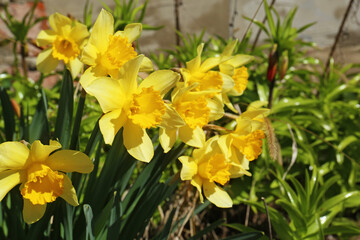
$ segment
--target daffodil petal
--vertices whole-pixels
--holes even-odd
[[[70,35],[73,40],[78,44],[80,45],[84,39],[86,39],[89,35],[89,33],[87,29],[86,25],[83,24],[75,21],[74,24],[75,25],[71,30]]]
[[[222,100],[225,105],[232,111],[237,114],[238,114],[238,111],[237,111],[228,97],[226,93],[223,93],[222,96]]]
[[[136,159],[145,162],[150,162],[153,157],[154,153],[153,145],[151,140],[147,134],[145,129],[143,129],[140,127],[134,124],[130,121],[127,121],[125,125],[124,126],[123,137],[124,145],[130,155],[134,157]]]
[[[124,30],[124,34],[127,38],[130,43],[131,43],[137,39],[140,35],[142,30],[142,24],[140,23],[131,23],[126,25]]]
[[[221,94],[219,94],[214,97],[215,98],[209,99],[208,98],[208,102],[207,106],[210,110],[209,121],[212,121],[220,119],[224,114],[223,103],[221,99]]]
[[[30,155],[31,161],[36,162],[42,162],[46,160],[52,152],[62,147],[60,146],[62,145],[54,145],[56,144],[50,145],[44,145],[38,140],[37,140],[32,143],[31,148]]]
[[[191,185],[192,185],[197,188],[198,192],[199,190],[200,202],[202,203],[204,202],[203,198],[202,189],[203,181],[201,177],[197,175],[195,175],[191,181]]]
[[[139,72],[149,72],[153,71],[153,65],[152,61],[147,57],[144,57],[141,63],[140,67]]]
[[[117,110],[112,111],[105,114],[100,118],[99,122],[99,126],[104,139],[105,143],[111,145],[117,133],[124,124],[127,118],[126,117],[125,113],[123,113],[121,109],[117,109]]]
[[[161,127],[166,128],[176,128],[180,127],[185,126],[186,123],[185,122],[174,108],[168,104],[165,104],[166,109],[165,113],[162,117],[162,121],[160,125]]]
[[[21,183],[21,176],[19,171],[17,170],[6,170],[8,171],[1,172],[0,175],[0,203],[6,195],[12,188]]]
[[[98,49],[92,44],[88,42],[84,47],[83,50],[81,57],[81,61],[85,64],[92,66],[96,65],[96,61],[98,53]]]
[[[113,79],[108,77],[103,77],[97,79],[88,85],[85,89],[88,93],[94,96],[98,101],[103,112],[106,113],[113,110],[122,108],[125,96],[121,87],[119,81]]]
[[[137,78],[140,66],[144,56],[143,55],[139,55],[125,63],[120,70],[119,77],[120,84],[121,84],[123,88],[125,93],[129,94],[133,93],[136,90],[138,86],[137,82]]]
[[[93,164],[87,155],[81,152],[72,150],[59,150],[49,156],[46,162],[46,163],[51,169],[64,172],[71,172],[88,173],[92,171],[93,169]]]
[[[200,68],[201,60],[201,56],[204,45],[204,43],[202,43],[198,46],[197,51],[197,56],[193,59],[186,63],[187,68],[190,72],[194,72],[198,70]]]
[[[152,73],[147,77],[143,80],[139,86],[139,88],[145,88],[153,86],[154,90],[159,91],[161,96],[163,97],[168,91],[175,86],[176,82],[180,79],[180,75],[170,70],[159,70]]]
[[[219,65],[220,72],[225,74],[229,76],[233,76],[234,74],[234,70],[235,70],[234,66],[233,66],[229,64],[223,63]]]
[[[93,26],[89,40],[89,44],[90,43],[96,47],[99,51],[100,52],[105,52],[107,49],[109,41],[109,35],[112,35],[114,30],[114,20],[112,14],[107,11],[103,9],[102,9],[96,21]]]
[[[233,88],[235,84],[233,79],[229,76],[225,74],[220,72],[220,74],[222,78],[223,82],[223,87],[222,85],[223,92],[225,92],[229,91]]]
[[[199,71],[203,72],[207,72],[208,71],[216,66],[218,66],[221,62],[221,58],[219,57],[212,57],[214,58],[209,58],[204,61],[201,65]]]
[[[223,208],[228,208],[232,207],[232,200],[226,191],[221,188],[214,183],[215,182],[203,181],[203,186],[204,194],[207,199],[218,207]]]
[[[237,54],[225,62],[227,64],[229,64],[237,68],[246,64],[254,60],[254,57],[249,55],[239,54]]]
[[[226,46],[221,54],[221,56],[231,56],[237,43],[237,39],[236,39],[232,41]]]
[[[194,129],[193,129],[186,125],[186,126],[180,128],[179,131],[179,138],[185,143],[190,146],[199,148],[203,146],[205,142],[205,134],[202,128],[198,127]]]
[[[45,73],[49,73],[56,69],[57,66],[59,62],[59,60],[55,59],[52,55],[52,48],[50,48],[43,51],[37,56],[36,63],[37,68],[40,72]]]
[[[187,156],[181,156],[180,158],[179,156],[179,160],[182,164],[182,168],[181,171],[180,176],[182,180],[190,180],[197,174],[198,170],[198,166],[196,162],[191,157]]]
[[[28,148],[23,144],[19,142],[5,142],[1,144],[0,145],[0,168],[3,169],[20,169],[24,167],[28,159],[29,154],[30,152]]]
[[[71,179],[65,174],[63,174],[64,178],[64,190],[62,195],[59,196],[62,198],[71,205],[73,206],[77,206],[79,205],[77,195],[74,187],[73,187]]]
[[[176,140],[177,136],[177,128],[173,128],[169,129],[170,128],[164,128],[160,127],[159,134],[159,140],[162,147],[164,151],[164,153],[167,153],[173,146]]]
[[[67,25],[71,25],[72,22],[71,19],[57,12],[49,16],[49,23],[51,27],[57,34],[61,35],[63,34],[62,29],[63,26]]]
[[[69,70],[71,74],[73,79],[75,79],[80,72],[81,72],[83,65],[83,64],[78,58],[74,58],[76,59],[70,60],[70,61],[67,65],[67,67]]]
[[[23,218],[26,223],[31,224],[35,222],[36,222],[42,218],[46,210],[46,208],[47,204],[42,205],[38,204],[35,205],[30,202],[30,200],[26,199],[22,199],[24,200],[23,213]]]
[[[90,67],[81,75],[80,79],[80,83],[85,90],[89,95],[93,95],[91,93],[87,91],[87,87],[98,78],[106,77],[107,75],[103,68],[95,66],[94,67]]]
[[[36,44],[41,47],[41,46],[45,46],[53,43],[56,38],[56,34],[53,30],[47,29],[49,30],[44,30],[40,31],[38,35],[36,40]]]

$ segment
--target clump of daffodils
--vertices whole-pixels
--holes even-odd
[[[223,117],[225,113],[224,106],[238,114],[228,96],[240,96],[246,89],[249,75],[245,65],[254,59],[250,56],[241,54],[232,55],[237,41],[232,41],[219,56],[201,60],[204,44],[198,45],[197,56],[177,72],[170,70],[159,70],[151,73],[144,79],[139,78],[139,72],[151,72],[153,68],[151,61],[143,55],[136,52],[133,42],[140,37],[142,26],[139,22],[127,25],[123,31],[114,32],[114,19],[108,11],[102,9],[89,34],[85,26],[57,13],[49,17],[51,30],[42,31],[37,38],[38,46],[50,46],[39,55],[37,65],[40,71],[47,72],[52,71],[62,60],[75,78],[84,66],[88,66],[80,77],[80,83],[85,91],[96,98],[103,112],[99,124],[105,143],[111,145],[117,133],[122,129],[124,145],[130,155],[139,161],[150,162],[154,154],[153,143],[146,130],[159,128],[159,142],[164,152],[168,152],[178,140],[193,148],[192,156],[181,156],[179,159],[183,166],[180,175],[182,180],[190,180],[199,192],[201,202],[204,196],[218,207],[232,207],[232,200],[223,188],[231,179],[251,174],[249,170],[249,162],[255,160],[261,153],[263,139],[265,138],[264,127],[264,119],[270,111],[261,107],[261,103],[252,103],[246,111],[237,117],[235,129],[228,129],[226,134],[212,134],[204,130],[211,123]],[[27,203],[44,205],[59,196],[73,204],[78,202],[69,197],[69,182],[65,176],[52,170],[72,170],[59,168],[50,161],[58,152],[43,158],[44,165],[22,163],[21,168],[29,172],[27,181],[34,181],[32,176],[38,174],[53,171],[51,179],[59,184],[50,186],[53,190],[47,199],[40,200],[31,196],[33,189],[23,180],[14,176],[13,186],[21,181],[21,191]]]

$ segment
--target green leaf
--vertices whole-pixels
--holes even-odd
[[[43,89],[41,91],[41,97],[36,108],[36,111],[29,128],[29,137],[30,143],[31,143],[36,140],[40,140],[44,144],[48,144],[50,139],[49,126],[47,115],[47,102],[45,93]]]
[[[92,227],[92,223],[93,215],[91,206],[87,204],[84,204],[83,209],[86,221],[86,240],[91,239],[89,240],[93,240],[95,239],[93,233]]]
[[[338,225],[329,227],[324,230],[324,234],[326,235],[335,234],[337,235],[342,234],[356,235],[360,235],[360,228],[357,226],[353,226],[344,224],[342,225]]]
[[[244,233],[229,237],[221,239],[224,240],[255,240],[259,239],[263,237],[263,234],[260,232],[254,232],[250,233]]]
[[[327,200],[322,204],[320,206],[318,210],[320,216],[321,216],[331,209],[333,207],[345,202],[347,200],[353,200],[352,198],[356,199],[357,204],[355,205],[359,205],[360,203],[360,191],[353,191],[351,192],[344,192],[337,195]]]
[[[187,240],[194,240],[201,239],[203,235],[204,235],[210,232],[225,222],[225,219],[220,219],[215,222],[214,222],[200,231],[192,237]]]
[[[56,139],[58,139],[62,146],[66,149],[69,147],[69,143],[71,131],[73,112],[73,81],[70,73],[66,68],[64,71],[62,85],[61,89],[57,115],[54,135]]]
[[[276,30],[272,14],[268,5],[267,0],[262,1],[264,2],[265,11],[267,19],[267,20],[271,34],[271,36],[275,37],[276,35]]]
[[[83,90],[82,89],[77,107],[76,115],[75,117],[74,124],[71,137],[70,149],[74,149],[73,150],[77,149],[78,142],[79,138],[80,127],[81,125],[84,107],[85,106],[86,92]]]
[[[358,138],[352,135],[345,137],[340,143],[338,146],[337,150],[341,152],[349,145],[354,142],[358,141]]]
[[[2,108],[3,117],[4,121],[5,137],[7,141],[12,141],[14,137],[15,131],[15,114],[9,97],[5,89],[4,88],[0,88],[0,97]]]

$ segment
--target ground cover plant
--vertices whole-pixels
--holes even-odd
[[[313,44],[299,39],[298,34],[315,24],[311,23],[299,28],[292,27],[297,9],[292,9],[283,20],[274,7],[263,0],[267,23],[248,18],[251,25],[257,25],[268,38],[265,44],[250,43],[251,30],[241,39],[224,39],[216,35],[205,39],[205,31],[192,35],[177,30],[179,44],[175,48],[155,51],[147,56],[140,52],[137,41],[145,30],[155,31],[161,27],[143,23],[148,2],[114,0],[115,8],[105,5],[101,12],[95,13],[90,2],[84,8],[84,19],[77,19],[57,13],[36,19],[34,12],[41,2],[35,1],[21,21],[15,19],[4,5],[2,18],[12,36],[0,43],[11,46],[14,55],[13,72],[0,74],[0,239],[255,239],[356,239],[360,236],[359,215],[360,198],[358,153],[360,149],[360,76],[358,63],[340,66],[331,58],[327,64],[305,53]],[[31,79],[26,61],[28,45],[38,48],[36,70],[40,76],[36,82]],[[28,32],[34,25],[45,20],[50,26],[40,31],[36,39],[29,39]],[[42,87],[43,80],[58,75],[60,79],[51,89]],[[92,22],[92,14],[96,15],[96,21]]]

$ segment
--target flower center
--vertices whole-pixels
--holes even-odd
[[[207,102],[206,97],[202,96],[192,101],[181,100],[177,102],[174,106],[177,111],[186,123],[190,128],[195,129],[197,126],[202,127],[208,123],[209,119],[210,110],[207,106]]]
[[[114,36],[110,35],[109,38],[109,43],[108,47],[106,51],[101,57],[101,63],[105,68],[110,69],[118,69],[124,64],[128,61],[136,57],[137,55],[136,51],[134,49],[131,44],[126,37],[124,38],[120,36]]]
[[[55,201],[57,197],[63,193],[64,187],[64,176],[56,171],[52,171],[49,167],[43,164],[36,163],[28,168],[28,174],[27,181],[21,190],[21,193],[23,197],[30,200],[33,205],[38,204],[43,205]]]
[[[216,182],[222,185],[225,185],[230,179],[230,164],[226,162],[225,156],[222,154],[218,153],[212,156],[211,156],[209,160],[199,165],[199,175],[204,178],[209,179],[210,182]]]
[[[248,80],[249,75],[246,67],[242,66],[241,68],[235,69],[234,74],[232,77],[234,81],[235,85],[234,87],[237,92],[241,93],[245,90],[247,86]]]
[[[79,55],[80,51],[78,46],[73,40],[69,39],[67,39],[61,36],[57,36],[53,44],[52,49],[53,49],[52,54],[53,57],[59,60],[63,60],[65,64],[69,63],[69,61],[74,59]]]
[[[162,117],[165,113],[166,108],[159,91],[155,91],[152,86],[148,88],[143,88],[139,94],[133,94],[132,102],[128,113],[128,117],[132,120],[134,124],[141,126],[143,128],[150,128],[155,126],[161,123]]]
[[[257,130],[247,135],[241,136],[234,136],[233,145],[240,150],[241,153],[245,155],[248,160],[251,161],[255,159],[261,154],[262,150],[262,141],[265,137],[265,133],[261,130]]]
[[[220,73],[216,71],[209,71],[205,73],[196,73],[192,75],[190,79],[189,84],[190,85],[194,83],[199,83],[199,84],[195,89],[195,91],[212,90],[221,90],[223,83],[223,81]]]

